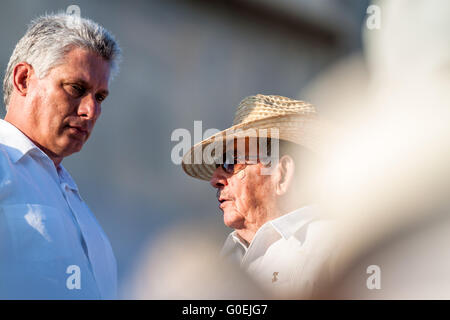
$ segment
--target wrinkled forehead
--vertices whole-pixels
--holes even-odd
[[[78,78],[93,85],[107,87],[109,83],[111,68],[110,62],[106,60],[99,55],[87,49],[75,47],[77,48],[72,48],[66,52],[60,62],[52,71],[64,77],[69,77]]]

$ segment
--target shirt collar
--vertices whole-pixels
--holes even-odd
[[[58,167],[58,176],[59,176],[62,183],[66,183],[70,189],[77,192],[78,193],[79,191],[77,186],[75,182],[70,175],[66,169],[60,164]]]
[[[243,257],[247,251],[247,248],[243,242],[237,234],[236,231],[234,231],[230,233],[225,241],[221,251],[220,255],[224,257],[228,257],[232,260],[235,260],[235,262],[240,263]]]
[[[270,225],[286,240],[292,236],[301,228],[313,220],[317,218],[317,205],[310,205],[295,210],[289,213],[270,221],[265,224]]]
[[[0,143],[5,146],[11,160],[15,163],[21,159],[32,150],[38,150],[42,152],[30,139],[17,128],[12,124],[7,121],[0,119]]]
[[[317,211],[317,205],[309,205],[297,209],[289,213],[267,222],[258,230],[253,239],[265,232],[269,229],[273,230],[286,240],[293,236],[304,226],[318,217]],[[232,246],[241,246],[246,252],[248,248],[237,234],[237,231],[234,231],[229,234],[226,241],[225,251],[230,251]]]
[[[0,144],[4,145],[7,152],[12,162],[16,163],[21,160],[24,156],[28,154],[32,151],[36,151],[41,155],[46,157],[53,163],[44,152],[35,145],[28,137],[12,124],[7,121],[0,119]],[[57,170],[58,175],[61,181],[67,184],[69,188],[78,192],[78,188],[74,181],[70,175],[64,167],[60,164]]]
[[[244,244],[244,240],[238,235],[236,230],[232,232],[231,232],[228,237],[227,239],[230,239],[227,241],[231,241],[238,245],[239,245],[245,250],[247,250],[247,246]]]

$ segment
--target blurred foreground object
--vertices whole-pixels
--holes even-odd
[[[137,261],[135,271],[130,281],[130,285],[127,293],[131,299],[262,299],[266,297],[258,286],[250,279],[236,266],[220,259],[219,254],[220,248],[214,240],[219,233],[213,227],[204,225],[199,220],[196,227],[184,226],[175,227],[163,233],[143,250],[141,259]]]
[[[318,298],[371,299],[450,299],[450,220],[449,216],[450,164],[450,94],[450,44],[447,37],[450,26],[450,2],[437,0],[433,1],[378,1],[373,3],[381,9],[381,28],[377,30],[364,29],[366,68],[357,55],[323,75],[301,95],[313,101],[320,110],[340,125],[340,131],[334,134],[324,171],[321,195],[328,212],[339,221],[341,234],[339,243],[342,248],[335,261],[340,278]]]

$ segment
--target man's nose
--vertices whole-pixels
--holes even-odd
[[[82,100],[78,109],[78,115],[89,120],[93,120],[97,119],[101,112],[101,108],[100,103],[98,103],[93,95],[86,95]]]
[[[210,180],[210,184],[215,188],[220,188],[225,186],[229,183],[227,183],[227,179],[225,175],[225,172],[219,167],[220,168],[216,168]]]

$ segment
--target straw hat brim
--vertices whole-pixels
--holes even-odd
[[[265,130],[265,135],[271,138],[271,131],[274,127],[278,129],[278,139],[293,142],[316,152],[319,142],[319,134],[320,126],[316,114],[287,114],[279,115],[242,123],[235,125],[212,136],[196,144],[183,156],[182,163],[183,170],[189,175],[195,178],[208,181],[210,180],[216,168],[214,161],[215,157],[214,151],[218,143],[224,148],[228,140],[241,137],[260,136],[260,130]],[[209,147],[208,152],[204,155],[205,148]]]

